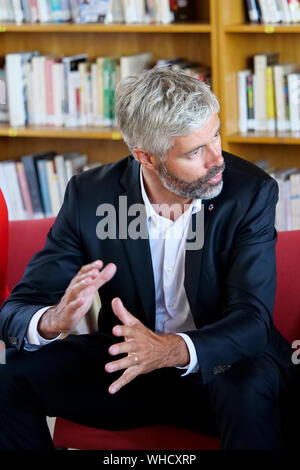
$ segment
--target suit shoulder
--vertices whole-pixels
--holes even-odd
[[[91,191],[95,185],[99,188],[99,183],[104,184],[107,186],[118,183],[121,177],[131,163],[134,159],[134,157],[130,155],[115,162],[104,164],[98,167],[85,171],[81,173],[76,176],[76,182],[79,189],[85,188],[89,188],[89,191]]]

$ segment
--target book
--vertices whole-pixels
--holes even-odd
[[[54,159],[46,159],[45,161],[48,184],[52,210],[54,216],[56,217],[60,209],[61,205],[62,198],[60,193],[60,189],[58,177],[56,170],[55,163]]]
[[[299,0],[288,0],[288,4],[291,18],[291,21],[294,23],[298,23],[300,20],[300,4]]]
[[[6,74],[5,69],[0,69],[0,122],[8,122],[9,118],[8,106],[7,87]]]
[[[248,70],[243,70],[238,72],[238,109],[239,117],[238,121],[239,131],[242,133],[246,133],[248,129],[248,115],[247,92],[247,78],[251,73],[251,69],[246,69]]]
[[[14,127],[23,126],[27,123],[28,117],[26,86],[25,64],[38,54],[37,52],[29,52],[27,53],[10,53],[5,55],[6,67],[7,89],[9,116],[10,125]]]
[[[28,218],[33,218],[33,209],[31,200],[30,193],[26,176],[23,163],[19,161],[15,162],[18,180],[18,181],[21,192],[24,205]]]
[[[52,21],[51,11],[50,4],[48,0],[37,0],[38,9],[39,17],[39,21],[42,23],[47,23],[51,21]]]
[[[65,57],[61,60],[64,66],[64,101],[63,106],[64,124],[67,126],[72,126],[77,125],[77,115],[74,110],[75,107],[76,110],[76,103],[74,107],[74,100],[76,101],[76,87],[74,90],[74,85],[79,82],[80,84],[80,79],[77,74],[76,77],[73,81],[74,73],[72,76],[72,72],[78,72],[79,63],[88,61],[88,54],[79,54],[72,56]]]
[[[23,23],[24,17],[23,11],[22,9],[21,0],[12,0],[12,6],[14,17],[15,22],[17,25],[21,25]]]
[[[259,23],[261,18],[260,7],[259,9],[258,1],[256,0],[245,0],[244,4],[248,21],[252,23]]]
[[[256,126],[254,108],[254,92],[253,74],[251,74],[246,77],[247,99],[247,130],[256,130]]]
[[[29,0],[21,0],[21,4],[24,16],[24,21],[28,23],[32,22],[31,21],[30,8]]]
[[[300,74],[298,73],[287,74],[288,84],[289,110],[290,114],[290,120],[291,130],[295,132],[296,131],[300,131]]]
[[[37,23],[39,19],[39,14],[37,0],[29,0],[30,18],[31,23]]]
[[[267,103],[266,82],[266,70],[267,66],[274,65],[278,63],[279,54],[273,52],[269,53],[256,54],[254,57],[255,90],[255,110],[257,125],[257,131],[268,131]]]
[[[37,159],[36,162],[38,176],[41,193],[43,207],[43,211],[46,217],[50,217],[54,215],[54,213],[51,202],[50,195],[48,180],[47,173],[46,163],[46,159]]]
[[[279,23],[281,20],[281,11],[277,3],[277,0],[258,0],[259,2],[260,7],[262,16],[262,19],[263,23]]]
[[[103,23],[108,11],[109,0],[80,0],[78,5],[77,18],[74,20],[79,23],[91,23],[98,22]],[[74,11],[74,4],[73,6],[73,13]]]
[[[120,57],[120,71],[121,79],[124,79],[125,77],[138,74],[145,69],[149,68],[152,64],[153,60],[153,56],[151,52],[146,52],[142,53],[139,53]]]
[[[60,196],[60,206],[63,202],[63,200],[68,180],[67,179],[66,169],[65,164],[64,155],[62,154],[60,155],[56,155],[54,158],[55,165],[56,169],[56,173],[57,173],[60,190],[59,194]]]
[[[53,158],[56,153],[54,152],[44,152],[35,154],[23,156],[20,160],[23,162],[30,193],[34,213],[34,217],[37,218],[43,217],[44,213],[44,209],[42,199],[41,191],[36,165],[36,160],[45,158],[49,157]]]
[[[1,189],[5,199],[8,211],[8,214],[9,220],[13,220],[15,217],[14,210],[9,192],[9,189],[8,182],[4,173],[4,169],[3,162],[0,161],[0,189]]]
[[[267,119],[267,130],[270,132],[275,132],[276,126],[275,101],[274,84],[273,71],[273,67],[271,66],[267,66],[266,69],[266,97]]]
[[[278,4],[280,9],[281,9],[282,21],[284,23],[290,23],[291,21],[291,16],[289,7],[288,2],[288,0],[278,0]]]
[[[83,168],[87,163],[87,155],[81,155],[77,152],[67,152],[63,154],[64,156],[67,181],[67,184],[71,178],[76,174],[82,170]]]
[[[296,69],[296,64],[278,64],[273,66],[274,80],[275,99],[276,115],[276,123],[277,131],[282,132],[290,130],[290,122],[289,117],[287,113],[285,93],[285,85],[284,76],[295,71]]]
[[[124,17],[121,2],[118,0],[109,0],[109,2],[106,15],[104,21],[106,24],[117,23],[123,23],[124,21]]]
[[[188,22],[195,21],[196,15],[196,2],[193,0],[170,0],[170,8],[174,15],[174,21],[177,22]]]
[[[10,196],[10,200],[13,208],[14,218],[16,220],[26,219],[27,217],[22,197],[17,175],[15,161],[5,161],[1,164],[3,165],[3,170],[5,179],[9,182],[8,189]]]

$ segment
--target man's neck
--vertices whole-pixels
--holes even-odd
[[[158,176],[153,172],[149,171],[142,166],[142,174],[144,185],[145,190],[147,194],[148,198],[156,213],[164,217],[169,218],[174,221],[186,210],[192,201],[192,199],[185,199],[173,193],[164,187]],[[174,207],[178,207],[178,211],[171,211],[167,209],[174,205]]]

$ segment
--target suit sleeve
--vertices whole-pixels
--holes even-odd
[[[76,186],[76,177],[72,177],[67,187],[63,204],[54,224],[48,233],[44,249],[33,256],[25,270],[23,278],[16,286],[0,311],[0,336],[5,342],[8,347],[12,346],[22,349],[25,335],[30,321],[35,312],[46,306],[58,304],[72,278],[77,274],[83,264],[83,254],[81,244],[78,200]]]
[[[268,179],[262,184],[237,228],[230,253],[225,284],[226,299],[220,320],[195,331],[185,332],[191,337],[196,349],[200,372],[203,383],[207,383],[219,371],[225,370],[237,361],[247,358],[252,358],[263,353],[269,341],[276,290],[276,256],[275,247],[277,239],[277,233],[274,227],[275,210],[278,197],[278,185],[273,179]]]

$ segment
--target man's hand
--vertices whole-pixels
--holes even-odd
[[[71,281],[59,303],[57,305],[50,308],[43,314],[38,324],[38,331],[41,336],[46,339],[51,339],[62,333],[68,333],[74,330],[82,318],[89,310],[93,302],[94,296],[98,289],[112,278],[116,271],[116,267],[112,262],[103,268],[103,263],[100,259],[90,264],[84,265],[77,274]]]
[[[112,355],[127,353],[127,356],[119,360],[107,363],[104,369],[108,372],[113,372],[125,369],[121,377],[113,383],[109,388],[109,393],[113,394],[139,375],[164,367],[184,366],[189,363],[189,354],[187,346],[185,342],[180,336],[171,334],[159,335],[150,330],[127,310],[119,298],[115,298],[112,302],[112,308],[115,314],[124,325],[115,325],[112,331],[115,336],[123,336],[126,341],[112,345],[109,349],[109,353]]]

